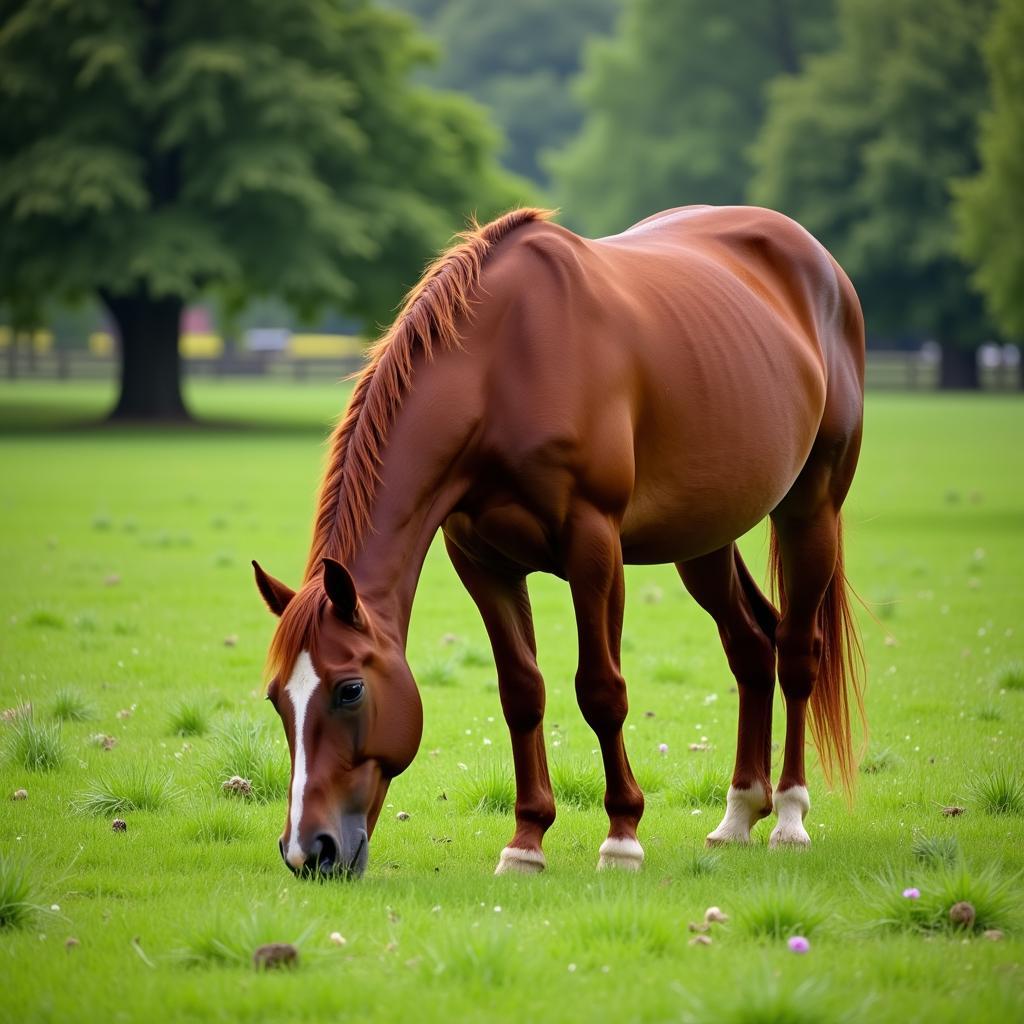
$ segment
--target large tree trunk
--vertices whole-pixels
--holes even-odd
[[[117,420],[181,421],[189,418],[182,394],[182,362],[179,351],[180,325],[183,303],[179,298],[154,298],[143,291],[129,296],[103,294],[103,300],[117,326],[121,358],[121,380],[119,398],[110,418]]]
[[[943,390],[975,390],[979,388],[978,360],[977,350],[971,348],[963,348],[945,341],[941,347],[941,357],[939,386]]]

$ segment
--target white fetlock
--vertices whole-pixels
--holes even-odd
[[[630,871],[639,871],[644,861],[644,852],[642,846],[636,839],[616,837],[608,837],[602,844],[599,850],[599,858],[597,870],[601,871],[612,868]]]
[[[766,791],[759,784],[752,787],[741,789],[731,786],[728,791],[726,813],[719,826],[706,837],[706,845],[711,846],[730,844],[746,844],[750,842],[750,832],[752,827],[765,813]]]
[[[546,862],[543,852],[538,849],[529,849],[510,847],[506,847],[501,852],[498,863],[495,869],[495,875],[501,875],[507,873],[536,874],[546,869]]]
[[[789,846],[803,848],[810,846],[811,842],[810,837],[803,825],[803,821],[810,808],[809,794],[805,786],[794,786],[782,791],[776,790],[773,796],[773,805],[779,821],[771,833],[769,843],[770,847]]]

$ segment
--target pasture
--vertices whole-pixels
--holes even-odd
[[[104,384],[0,386],[0,536],[5,584],[0,593],[0,708],[33,708],[0,724],[0,1014],[6,1020],[471,1021],[1006,1021],[1024,1017],[1024,544],[1024,406],[1018,398],[869,395],[864,453],[846,513],[847,573],[876,618],[860,614],[868,665],[871,736],[853,809],[825,789],[811,756],[810,851],[768,851],[769,820],[757,826],[751,848],[704,851],[703,837],[720,819],[734,751],[737,699],[713,623],[685,594],[671,567],[628,567],[623,669],[630,686],[629,754],[648,799],[641,830],[648,861],[636,877],[594,872],[606,825],[595,742],[574,704],[575,634],[567,588],[553,578],[531,578],[540,657],[548,688],[547,733],[559,815],[544,844],[550,870],[537,877],[491,875],[512,828],[510,755],[484,630],[438,544],[431,550],[417,596],[409,652],[425,702],[425,738],[414,766],[394,782],[371,847],[369,873],[359,884],[298,882],[284,868],[277,850],[289,767],[280,725],[261,693],[262,662],[274,623],[253,586],[249,558],[294,585],[304,563],[327,426],[344,404],[344,387],[210,382],[191,386],[193,409],[220,422],[215,430],[53,429],[101,410],[110,397]],[[301,958],[296,970],[254,972],[251,951],[265,941],[296,942]],[[730,917],[697,946],[689,928],[714,904]],[[765,532],[758,529],[742,542],[748,565],[763,579]],[[976,910],[971,926],[950,921],[949,907],[966,899]],[[221,788],[235,774],[254,783],[248,797]],[[791,935],[807,937],[809,952],[790,952]]]

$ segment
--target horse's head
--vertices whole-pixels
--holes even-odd
[[[267,574],[254,562],[257,585],[270,609],[281,618],[271,650],[271,663],[281,667],[268,686],[268,696],[282,720],[291,754],[291,779],[287,820],[279,844],[283,859],[294,872],[360,877],[368,861],[369,842],[391,779],[405,769],[415,756],[421,737],[423,709],[401,645],[390,637],[359,599],[351,576],[339,562],[324,558],[322,575],[308,581],[298,593]]]

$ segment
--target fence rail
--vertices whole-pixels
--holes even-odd
[[[216,358],[185,359],[185,371],[188,376],[199,378],[257,377],[262,379],[301,382],[321,382],[341,379],[361,366],[359,358],[302,358],[270,352],[228,352]],[[116,378],[119,362],[114,357],[94,355],[85,350],[53,349],[45,353],[9,348],[3,354],[2,369],[8,379],[53,380],[107,380]],[[929,391],[938,387],[939,367],[937,360],[917,352],[886,350],[868,350],[865,385],[869,391]],[[1020,389],[1024,383],[1020,364],[983,365],[979,369],[981,387],[986,390],[1005,391]]]

